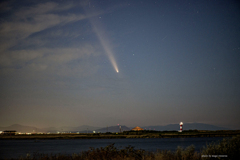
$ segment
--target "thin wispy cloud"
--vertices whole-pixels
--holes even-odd
[[[48,34],[47,30],[53,27],[60,26],[60,28],[65,25],[75,22],[80,21],[86,18],[86,16],[82,14],[73,14],[61,13],[68,10],[75,6],[74,4],[70,4],[66,5],[49,2],[48,3],[38,4],[28,7],[24,7],[12,12],[11,16],[7,20],[3,20],[0,24],[0,38],[2,43],[0,45],[0,67],[12,67],[19,66],[24,67],[33,63],[43,63],[43,65],[54,65],[60,64],[62,65],[72,60],[74,60],[85,57],[82,55],[87,55],[95,53],[93,47],[89,44],[79,44],[79,46],[68,46],[56,45],[50,48],[41,39],[41,35],[30,37],[32,35],[41,32]],[[62,29],[58,29],[58,30],[50,32],[50,35],[47,35],[47,38],[56,37],[67,37],[65,38],[76,36],[74,33],[70,33],[70,31],[63,32]],[[28,48],[33,45],[34,49]],[[46,42],[50,43],[49,41]]]
[[[40,4],[34,7],[22,8],[17,11],[13,11],[11,15],[7,20],[3,20],[1,24],[0,25],[0,34],[1,42],[3,42],[1,45],[1,49],[2,51],[11,47],[17,44],[18,42],[23,40],[29,36],[34,33],[39,32],[54,26],[62,24],[66,24],[70,22],[81,20],[85,18],[85,16],[72,14],[64,15],[53,13],[55,11],[63,11],[68,9],[72,6],[64,7],[64,8],[55,3],[46,3],[44,4]]]

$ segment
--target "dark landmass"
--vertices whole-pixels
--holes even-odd
[[[181,132],[175,131],[158,131],[145,130],[141,131],[125,131],[121,133],[114,133],[110,132],[104,133],[87,133],[89,134],[84,133],[80,133],[76,134],[77,133],[55,134],[37,134],[25,135],[21,134],[11,135],[0,135],[0,139],[10,140],[11,139],[36,139],[34,140],[43,139],[113,139],[118,138],[116,139],[125,138],[178,138],[199,137],[231,137],[240,135],[240,130],[221,130],[217,131],[197,130],[189,130]]]
[[[213,125],[201,123],[184,123],[183,128],[185,130],[196,130],[194,129],[201,130],[213,130],[211,131],[218,130],[232,130],[229,128],[221,127]],[[143,129],[152,130],[162,131],[167,130],[175,130],[179,129],[179,124],[168,124],[170,125],[160,126],[146,126],[142,127]]]
[[[7,127],[0,127],[0,131],[9,130],[16,130],[17,132],[28,133],[40,133],[38,132],[46,133],[50,132],[51,133],[57,133],[61,132],[70,133],[93,133],[94,130],[96,132],[94,133],[102,132],[100,133],[113,132],[120,132],[120,128],[118,125],[114,126],[98,127],[91,126],[85,125],[74,127],[65,126],[61,127],[57,127],[39,128],[31,126],[26,126],[18,124],[15,124]],[[217,126],[208,124],[198,123],[184,123],[183,128],[183,130],[195,130],[193,129],[202,130],[213,130],[211,131],[220,130],[230,130],[232,129]],[[160,126],[161,125],[155,126],[143,126],[145,127],[138,126],[146,130],[165,131],[170,131],[175,130],[175,131],[179,130],[179,124],[168,124],[170,125]],[[121,131],[128,131],[137,126],[132,127],[128,127],[124,125],[121,125]]]
[[[16,130],[18,132],[26,133],[39,132],[43,132],[48,133],[48,132],[52,133],[63,132],[80,132],[84,133],[91,132],[94,130],[101,129],[101,127],[96,127],[85,125],[80,126],[76,127],[70,127],[66,126],[60,127],[53,127],[43,128],[39,128],[31,126],[26,126],[18,124],[15,124],[10,126],[4,127],[0,127],[0,131],[9,130]],[[82,132],[85,131],[87,132]]]
[[[99,133],[113,132],[120,132],[120,127],[118,126],[112,126],[104,128],[103,128],[96,130],[96,133],[101,132]],[[121,132],[124,131],[130,131],[131,129],[126,126],[122,125],[121,128]]]

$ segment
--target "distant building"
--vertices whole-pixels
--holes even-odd
[[[138,127],[133,128],[132,131],[142,131],[143,129],[137,126]]]
[[[5,132],[4,130],[2,134],[5,135],[14,135],[18,132],[14,130],[5,130]]]
[[[182,132],[182,127],[183,129],[182,125],[183,127],[183,122],[180,122],[179,126],[180,124],[180,131],[178,132]]]

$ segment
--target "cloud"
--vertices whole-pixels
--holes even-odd
[[[59,13],[69,10],[70,8],[74,6],[74,4],[62,5],[64,4],[59,4],[52,2],[47,2],[49,3],[44,3],[35,5],[35,6],[19,8],[17,11],[13,11],[11,15],[9,17],[3,18],[2,22],[0,24],[0,35],[1,43],[0,48],[1,48],[0,52],[2,52],[11,47],[12,47],[32,34],[38,32],[42,31],[57,25],[63,25],[69,23],[78,21],[86,18],[87,17],[82,14],[72,14],[68,13],[68,14],[64,13],[60,14]]]
[[[16,79],[34,79],[40,75],[42,80],[45,76],[45,78],[49,78],[49,75],[54,76],[60,76],[64,77],[64,76],[81,78],[89,74],[93,74],[96,70],[97,65],[91,64],[87,59],[91,56],[97,55],[96,49],[90,45],[86,45],[76,48],[53,48],[51,49],[47,48],[43,48],[35,50],[25,50],[9,52],[7,55],[0,55],[0,63],[2,66],[5,65],[0,71],[6,76],[10,76],[11,75],[17,77]]]
[[[73,60],[75,60],[86,57],[93,53],[96,53],[95,49],[90,45],[86,45],[76,48],[43,48],[32,50],[31,49],[21,50],[10,51],[5,54],[1,54],[0,57],[0,65],[2,66],[9,67],[13,67],[17,65],[25,65],[22,63],[31,62],[29,61],[35,62],[39,62],[49,64],[64,64]]]
[[[7,87],[18,86],[31,87],[36,85],[40,88],[43,86],[53,86],[51,85],[65,86],[70,84],[67,79],[74,79],[79,80],[84,77],[89,76],[97,72],[98,66],[88,58],[94,59],[101,55],[101,51],[99,49],[99,45],[94,42],[89,43],[89,41],[75,41],[70,44],[65,44],[64,40],[69,40],[73,38],[76,38],[80,35],[92,34],[87,32],[82,28],[73,30],[71,26],[73,26],[77,23],[82,23],[82,20],[88,17],[79,12],[71,12],[72,9],[77,6],[81,6],[81,4],[67,3],[69,4],[48,2],[44,3],[36,4],[25,7],[19,6],[15,10],[11,9],[11,4],[3,4],[8,7],[8,11],[12,13],[9,16],[3,17],[0,23],[0,79],[4,81],[5,89],[6,90],[10,89]]]
[[[46,3],[42,3],[31,6],[19,8],[12,12],[10,16],[3,18],[0,24],[0,67],[12,67],[18,65],[22,65],[27,62],[38,59],[39,60],[45,56],[43,60],[62,63],[70,61],[73,59],[80,58],[79,56],[89,51],[89,53],[93,53],[93,50],[90,45],[83,45],[84,47],[67,48],[63,48],[63,46],[55,46],[55,48],[49,48],[45,46],[41,39],[37,38],[29,38],[29,36],[34,34],[45,30],[55,26],[64,25],[74,22],[79,21],[87,17],[82,14],[71,14],[63,12],[67,11],[76,5],[72,3],[66,5],[52,2],[48,2]],[[61,34],[65,34],[65,36],[73,36],[73,32],[72,35],[61,32],[59,29],[58,32],[52,33],[56,35],[61,36]],[[29,45],[34,46],[42,46],[36,49],[27,48]],[[19,44],[23,44],[21,49],[17,47]],[[3,5],[7,6],[6,1]]]
[[[45,3],[41,3],[34,6],[28,7],[24,7],[18,11],[17,11],[15,15],[19,17],[26,17],[39,14],[43,14],[50,13],[56,11],[62,11],[70,9],[75,5],[73,3],[63,4],[65,5],[53,2],[47,2]]]

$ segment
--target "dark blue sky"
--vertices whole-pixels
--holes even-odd
[[[82,125],[103,126],[120,124],[129,126],[162,125],[182,122],[201,122],[240,130],[240,73],[240,5],[237,1],[215,0],[194,1],[190,0],[178,1],[161,0],[157,1],[148,0],[116,1],[112,0],[98,1],[87,0],[81,1],[47,1],[35,2],[27,0],[19,1],[1,1],[0,6],[0,71],[1,91],[0,126],[6,126],[16,123],[40,127],[59,126],[78,126]]]

